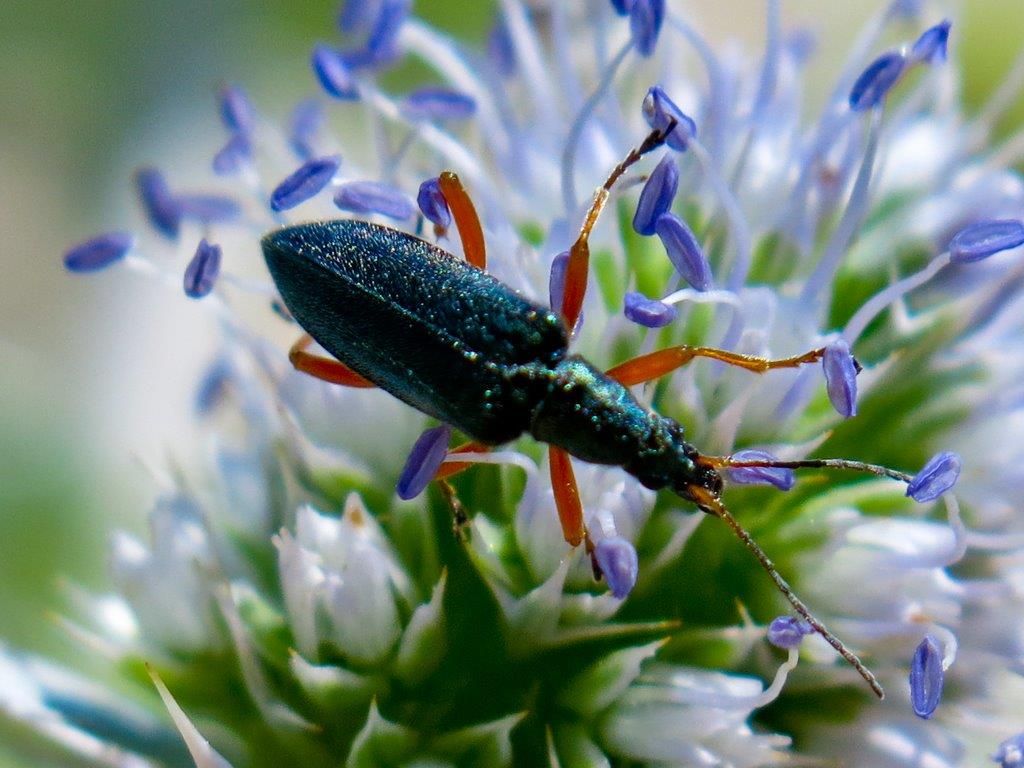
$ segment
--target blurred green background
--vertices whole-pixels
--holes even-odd
[[[221,82],[241,83],[267,115],[282,115],[297,98],[314,91],[307,56],[313,40],[334,40],[335,0],[179,2],[103,0],[69,3],[4,0],[0,5],[0,237],[3,265],[0,293],[2,380],[0,391],[0,640],[67,659],[76,651],[47,614],[67,607],[60,580],[104,589],[105,546],[111,529],[118,526],[141,532],[147,507],[158,487],[144,465],[168,466],[169,457],[195,449],[188,412],[194,378],[208,356],[192,352],[208,329],[182,298],[132,275],[109,273],[83,279],[65,275],[59,259],[67,246],[100,231],[133,226],[138,218],[130,187],[130,171],[140,164],[180,162],[201,170],[210,160],[199,137],[219,136],[213,96]],[[979,0],[967,4],[954,32],[954,59],[963,67],[967,104],[977,106],[996,85],[1023,43],[1024,5],[1020,0]],[[821,34],[814,68],[826,79],[839,69],[850,33],[879,2],[847,3],[823,16],[816,0],[783,2],[787,24],[806,24]],[[732,3],[692,2],[697,25],[715,39],[740,38],[759,51],[763,20],[762,2],[747,0]],[[417,0],[416,12],[454,34],[479,39],[486,32],[495,1]],[[1019,109],[1004,129],[1020,122]]]

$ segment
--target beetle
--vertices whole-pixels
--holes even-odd
[[[591,463],[620,466],[650,489],[668,489],[726,522],[757,559],[798,613],[856,669],[881,699],[883,692],[875,677],[848,648],[815,618],[789,587],[763,551],[719,500],[723,485],[721,468],[732,466],[836,466],[883,474],[906,481],[909,476],[881,467],[843,460],[771,461],[745,462],[703,455],[685,439],[684,426],[643,406],[627,387],[659,377],[697,357],[708,357],[757,372],[820,361],[823,349],[776,361],[707,347],[675,347],[648,354],[604,372],[569,350],[570,332],[579,316],[586,284],[589,235],[617,179],[638,159],[663,142],[673,125],[653,133],[614,169],[597,193],[570,253],[561,314],[522,296],[483,270],[485,263],[482,234],[474,208],[453,173],[441,174],[441,189],[451,206],[469,263],[416,236],[389,227],[358,220],[337,220],[289,226],[269,233],[261,241],[266,263],[288,310],[307,335],[292,347],[290,358],[295,368],[328,381],[353,386],[378,386],[423,413],[451,425],[472,439],[476,450],[505,443],[526,433],[549,445],[555,499],[566,540],[573,545],[589,542],[568,455]],[[335,359],[328,359],[305,351],[313,339]]]

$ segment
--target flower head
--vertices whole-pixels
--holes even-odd
[[[486,47],[456,42],[412,16],[409,0],[348,1],[338,19],[341,39],[312,46],[310,83],[321,96],[299,99],[281,128],[236,85],[221,90],[217,103],[228,143],[208,150],[223,193],[151,167],[135,176],[140,203],[153,234],[104,234],[67,252],[69,271],[132,269],[172,278],[222,322],[224,347],[196,395],[198,417],[217,438],[208,478],[175,482],[151,510],[149,538],[115,535],[111,560],[115,595],[80,600],[88,616],[75,632],[128,670],[147,663],[174,728],[68,682],[70,674],[0,653],[0,670],[20,687],[0,693],[0,709],[90,759],[109,745],[138,765],[181,764],[183,743],[197,765],[374,764],[484,765],[598,763],[747,766],[869,753],[879,766],[926,754],[931,765],[956,765],[970,736],[958,715],[990,697],[1024,651],[977,628],[1004,625],[996,597],[1017,601],[1020,562],[991,553],[1023,547],[1019,521],[995,508],[979,476],[992,467],[1019,479],[1022,456],[1001,456],[993,419],[1020,419],[1021,214],[1024,184],[984,142],[991,114],[964,129],[945,55],[950,24],[932,26],[899,50],[881,54],[882,35],[904,34],[915,3],[897,3],[881,12],[851,54],[830,96],[813,110],[801,102],[814,58],[783,35],[775,2],[764,56],[720,55],[674,2],[551,3],[543,11],[504,1]],[[767,638],[789,654],[781,665],[760,641],[789,584],[870,663],[900,704],[895,710],[853,690],[817,619],[775,618]],[[335,326],[298,328],[257,255],[266,231],[311,262],[336,264],[327,277],[298,270],[287,279]],[[302,239],[313,227],[277,228],[340,216],[386,225],[384,240],[414,249],[405,280],[363,262],[408,256],[409,250]],[[454,428],[422,414],[453,413],[463,425],[509,424],[513,410],[544,440],[585,435],[576,463],[513,434],[450,445]],[[720,468],[731,485],[722,497],[779,565],[773,582],[720,522],[651,487],[667,485],[729,522],[717,499]],[[901,472],[956,437],[955,424],[977,437],[963,467],[972,531],[952,491],[963,462],[945,450],[912,476]],[[582,394],[556,421],[541,418],[581,381],[544,377],[576,353],[591,361]],[[379,75],[408,55],[432,70],[429,87],[386,90]],[[598,373],[642,352],[655,355],[630,366],[637,382],[672,374],[630,397]],[[350,144],[332,136],[323,114],[361,115],[372,134]],[[604,416],[638,415],[623,432],[643,445],[622,458]],[[569,290],[583,290],[586,298],[572,329],[557,322]],[[503,320],[504,302],[550,303],[516,322]],[[155,255],[168,239],[194,255],[186,266]],[[461,257],[484,258],[491,279],[452,265]],[[455,170],[481,215],[444,186]],[[328,360],[312,339],[354,350],[350,359]],[[582,546],[565,543],[571,516],[581,514]],[[791,694],[784,683],[800,659],[810,670]],[[365,375],[401,397],[326,382],[367,383]],[[566,460],[575,467],[575,497],[561,486]],[[423,281],[423,264],[434,259],[445,279]],[[298,338],[289,355],[266,327]],[[671,441],[674,476],[656,462]],[[1006,741],[995,758],[1010,766],[1014,744]],[[587,220],[587,200],[612,172]],[[239,306],[247,301],[265,314],[258,322]],[[346,273],[335,247],[355,253]],[[945,679],[948,704],[935,709]]]

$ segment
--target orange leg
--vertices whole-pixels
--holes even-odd
[[[549,446],[549,459],[550,473],[555,501],[565,540],[572,546],[578,546],[586,537],[586,531],[583,520],[583,512],[578,489],[569,454],[561,448]],[[445,462],[435,475],[435,480],[444,480],[472,466],[472,462]],[[472,441],[463,444],[452,450],[450,454],[483,452],[492,450],[494,446]]]
[[[336,359],[310,353],[306,350],[314,340],[306,333],[293,344],[289,352],[289,360],[295,369],[326,382],[350,387],[363,388],[372,388],[377,386]]]
[[[570,249],[563,291],[562,316],[567,328],[573,330],[581,312],[586,291],[589,266],[589,237],[609,198],[612,187],[628,168],[637,162],[645,154],[660,146],[675,126],[674,120],[664,131],[653,131],[641,145],[631,150],[621,163],[614,168],[603,185],[596,190],[593,201],[585,217],[577,239]]]
[[[606,371],[607,375],[626,386],[647,382],[658,378],[685,365],[698,356],[710,358],[760,374],[770,370],[782,368],[794,368],[819,361],[824,356],[824,348],[815,349],[803,354],[786,358],[772,359],[735,353],[710,347],[692,347],[685,344],[660,350],[631,359]]]
[[[434,477],[435,480],[441,480],[450,477],[467,469],[473,465],[473,462],[445,462],[440,467]],[[466,453],[481,453],[493,450],[493,446],[479,442],[471,441],[463,444],[449,451],[449,454]]]
[[[556,506],[565,539],[571,546],[578,546],[586,537],[586,530],[583,519],[583,512],[576,481],[569,454],[565,450],[549,445],[549,467]]]
[[[479,218],[473,203],[455,172],[446,171],[440,174],[438,184],[456,223],[466,260],[470,264],[482,270],[486,269],[486,253],[484,237]]]

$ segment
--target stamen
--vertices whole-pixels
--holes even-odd
[[[626,43],[609,63],[602,75],[598,85],[581,107],[570,128],[562,154],[561,171],[562,195],[566,213],[570,217],[574,214],[578,206],[575,188],[575,161],[583,131],[596,106],[609,89],[619,68],[632,48],[632,43]]]
[[[850,344],[854,344],[874,318],[897,300],[911,291],[927,282],[950,262],[950,256],[948,252],[935,258],[923,269],[881,290],[865,302],[849,320],[841,335]]]
[[[416,210],[412,203],[401,191],[390,185],[374,181],[353,181],[341,185],[335,195],[334,202],[339,209],[359,214],[379,214],[397,220],[405,220],[411,218]]]
[[[676,13],[669,16],[670,22],[695,50],[704,65],[708,80],[708,94],[703,121],[704,131],[711,137],[706,142],[713,157],[720,156],[727,142],[726,131],[728,127],[727,116],[731,108],[729,100],[730,89],[725,73],[711,45],[689,24]]]
[[[209,243],[206,239],[202,239],[197,248],[184,273],[183,285],[185,294],[189,297],[195,299],[203,298],[211,292],[219,274],[222,255],[222,248],[218,245]]]
[[[648,91],[642,104],[642,113],[649,126],[654,130],[665,134],[664,144],[679,152],[686,151],[691,141],[696,138],[697,132],[696,123],[677,106],[660,86],[653,86]],[[670,130],[670,126],[674,123],[675,127]]]
[[[648,328],[661,328],[673,322],[678,315],[678,311],[674,305],[665,304],[661,301],[650,299],[638,292],[630,292],[625,295],[624,308],[624,316],[633,322]]]
[[[485,172],[480,160],[468,151],[466,147],[446,132],[429,123],[422,123],[417,126],[416,138],[443,158],[446,165],[459,168],[462,177],[471,181],[475,189],[488,191],[487,197],[495,199],[499,196],[490,173]],[[374,117],[379,114],[388,120],[404,125],[410,125],[401,114],[398,105],[388,96],[365,82],[362,87],[364,101],[371,109]],[[376,135],[383,133],[382,128]]]
[[[451,213],[445,197],[440,189],[438,176],[425,181],[420,185],[417,197],[417,204],[423,216],[433,224],[435,236],[439,238],[445,235],[452,221]]]
[[[729,479],[734,483],[759,485],[764,484],[771,485],[782,491],[788,491],[795,485],[795,474],[791,469],[781,468],[774,466],[740,466],[730,463],[728,470]],[[755,449],[744,449],[733,454],[730,461],[743,462],[773,462],[777,461],[776,457],[768,452]]]
[[[550,130],[541,132],[550,136],[561,113],[560,106],[562,102],[552,88],[552,82],[548,75],[546,62],[537,35],[537,26],[532,22],[529,13],[522,0],[501,0],[504,21],[515,50],[515,58],[518,65],[522,70],[522,81],[529,84],[529,93],[534,103],[533,115],[535,119],[543,121],[542,125]]]
[[[235,221],[241,216],[241,208],[235,200],[224,196],[216,195],[187,193],[177,196],[176,202],[182,219],[191,219],[205,225]]]
[[[411,121],[465,120],[474,116],[477,109],[476,100],[465,94],[451,89],[436,87],[426,87],[413,92],[404,97],[400,104],[401,113]]]
[[[129,251],[134,247],[135,239],[131,233],[123,232],[110,232],[95,237],[73,247],[65,253],[63,261],[65,268],[71,272],[78,273],[87,273],[101,270],[124,258]]]
[[[950,261],[957,263],[970,263],[984,259],[1001,251],[1018,247],[1024,243],[1024,221],[1012,220],[990,220],[978,222],[964,228],[953,237],[949,244]]]
[[[336,174],[341,162],[341,155],[333,155],[308,161],[278,184],[270,195],[270,206],[273,211],[278,212],[289,210],[312,198],[327,186]]]
[[[909,677],[911,701],[915,714],[923,719],[931,719],[941,699],[944,680],[944,671],[942,663],[942,655],[934,638],[926,636],[917,647],[912,658]]]
[[[438,473],[438,478],[446,478],[474,464],[508,465],[518,467],[526,473],[529,482],[533,482],[537,476],[538,470],[533,460],[522,454],[514,451],[499,451],[485,452],[489,446],[477,443],[468,443],[448,452]]]
[[[355,100],[359,98],[359,90],[346,62],[341,53],[323,44],[319,44],[314,47],[311,59],[311,63],[314,73],[325,92],[338,100]]]
[[[499,16],[488,35],[486,48],[490,62],[501,77],[509,78],[516,74],[517,66],[515,50],[508,28],[503,19]]]
[[[857,383],[857,365],[845,340],[840,338],[826,346],[822,359],[822,363],[829,399],[836,411],[846,418],[856,415]]]
[[[1024,768],[1024,733],[1020,733],[1006,739],[1000,743],[996,752],[990,757],[993,761],[999,764],[1000,768]]]
[[[779,616],[770,623],[766,633],[768,641],[776,647],[787,650],[796,648],[800,646],[804,637],[815,632],[812,626],[804,620],[791,616]]]
[[[288,134],[290,145],[299,157],[305,160],[312,159],[315,154],[315,140],[322,127],[324,120],[323,110],[319,102],[315,99],[307,99],[296,105],[290,116]]]
[[[549,305],[554,313],[561,316],[562,312],[566,278],[570,256],[570,252],[566,250],[559,253],[552,260],[549,277]]]
[[[194,407],[197,414],[203,416],[210,414],[223,399],[234,376],[233,364],[224,356],[217,358],[208,368],[201,378],[194,395]]]
[[[908,59],[909,64],[924,62],[935,64],[944,63],[947,59],[947,51],[951,22],[947,19],[931,27],[922,33],[912,46]]]
[[[649,236],[655,234],[655,225],[657,218],[670,210],[678,188],[679,178],[678,166],[671,155],[666,155],[655,168],[642,189],[632,224],[635,231],[642,235]]]
[[[653,53],[658,40],[665,13],[665,0],[633,0],[630,10],[630,29],[632,41],[638,53],[644,57],[650,57]]]
[[[955,485],[961,470],[961,460],[958,454],[951,452],[941,452],[930,459],[922,469],[909,482],[905,494],[920,503],[933,501],[947,492]]]
[[[727,286],[730,290],[738,291],[746,282],[753,247],[750,227],[735,196],[716,168],[712,159],[700,142],[693,138],[690,142],[689,147],[693,155],[699,162],[703,173],[725,214],[729,227],[729,233],[734,242],[736,257],[728,276]],[[734,324],[729,334],[739,333],[739,328]]]
[[[818,264],[801,291],[801,299],[806,302],[810,302],[833,281],[833,277],[868,211],[870,200],[871,183],[881,130],[881,115],[876,112],[869,123],[867,142],[855,182],[841,220],[831,235]]]
[[[902,54],[895,52],[890,52],[879,57],[867,67],[853,85],[848,101],[851,110],[855,112],[865,111],[879,106],[892,88],[898,81],[905,70],[907,62]]]
[[[244,90],[237,86],[223,86],[220,91],[218,97],[219,110],[222,122],[230,133],[246,136],[250,136],[255,125],[255,111]]]
[[[379,13],[379,0],[345,0],[337,20],[339,28],[344,34],[356,34],[362,32],[369,31],[375,19],[375,13]]]
[[[421,493],[435,476],[446,456],[452,428],[445,424],[424,431],[414,444],[397,483],[396,490],[399,497],[404,500],[413,499]]]
[[[413,0],[382,0],[376,23],[367,40],[366,48],[373,66],[379,66],[393,62],[399,57],[398,37],[402,27],[408,16]]]
[[[240,133],[235,133],[230,137],[225,145],[215,155],[212,162],[212,168],[217,175],[226,176],[237,174],[247,167],[252,159],[253,153],[252,144],[248,136]]]
[[[679,274],[697,291],[708,291],[712,286],[712,278],[710,265],[694,234],[682,220],[674,214],[666,213],[659,217],[655,225],[655,231],[665,247],[668,257]]]
[[[180,228],[181,216],[180,206],[170,191],[162,174],[156,168],[141,168],[135,175],[136,187],[149,223],[160,233],[171,239],[176,239]]]
[[[618,535],[599,538],[594,547],[593,559],[606,581],[613,596],[621,600],[626,598],[635,586],[638,574],[638,560],[636,550],[632,543]]]

